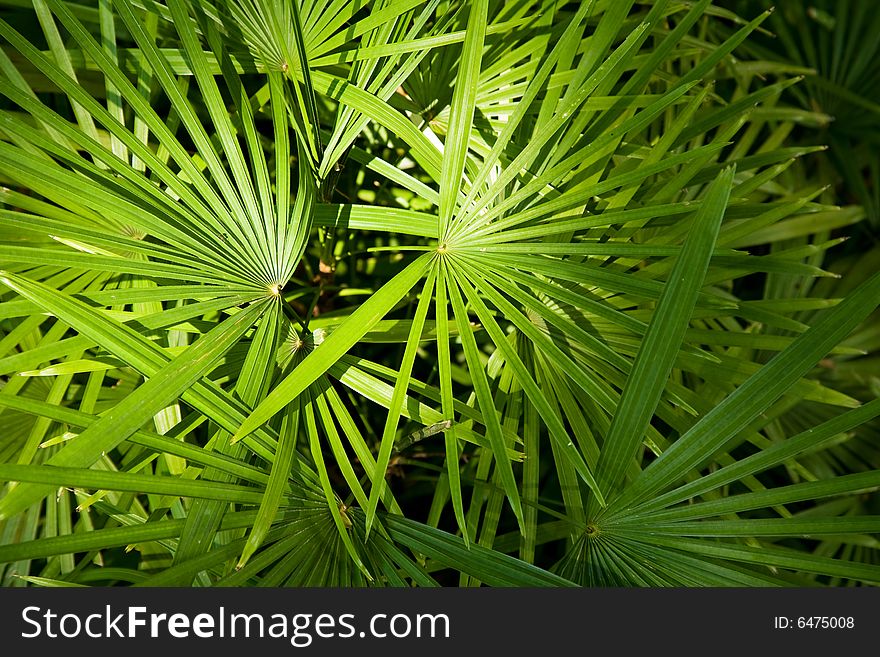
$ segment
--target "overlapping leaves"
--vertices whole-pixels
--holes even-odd
[[[15,422],[0,446],[0,476],[11,482],[0,501],[6,573],[35,583],[435,585],[457,570],[461,584],[774,585],[823,581],[880,582],[872,561],[827,554],[829,541],[872,548],[879,520],[851,501],[880,484],[871,469],[829,475],[808,457],[849,436],[880,409],[809,375],[826,353],[857,354],[844,340],[880,303],[877,275],[838,298],[740,299],[741,282],[754,274],[800,281],[826,276],[820,255],[840,242],[821,234],[861,219],[859,208],[838,209],[816,201],[823,190],[786,186],[781,174],[808,150],[784,146],[785,128],[758,112],[792,82],[727,81],[732,52],[762,24],[762,14],[717,45],[698,40],[698,26],[719,19],[708,0],[686,7],[664,1],[579,4],[433,1],[216,3],[170,0],[167,4],[101,0],[94,6],[43,0],[2,20],[0,147],[3,282],[0,409]],[[833,417],[795,436],[778,436],[771,418],[801,399],[834,408]],[[138,547],[140,570],[113,566],[120,546]],[[389,475],[401,466],[430,486],[395,485]],[[791,235],[811,237],[804,246],[780,248]],[[741,250],[773,242],[769,256]],[[786,539],[821,536],[819,547]],[[562,544],[561,561],[544,546]],[[802,323],[799,311],[822,310]]]

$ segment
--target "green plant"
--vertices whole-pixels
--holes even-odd
[[[810,3],[780,2],[780,10],[767,23],[773,35],[761,35],[743,45],[743,56],[773,62],[778,68],[805,75],[805,83],[791,88],[785,94],[788,107],[780,107],[778,111],[788,113],[804,126],[794,137],[801,143],[821,143],[829,146],[828,152],[811,163],[810,169],[817,177],[840,187],[840,196],[857,202],[865,208],[875,243],[880,219],[880,160],[877,155],[880,138],[880,61],[877,56],[880,45],[873,36],[880,27],[875,3],[870,0],[816,0]],[[739,11],[759,11],[771,5],[764,0],[739,0],[726,3]],[[724,38],[725,29],[721,28],[719,38]]]
[[[845,296],[754,295],[754,277],[802,281],[831,275],[811,261],[841,241],[829,238],[780,249],[792,237],[820,235],[863,219],[864,211],[820,201],[823,187],[784,184],[787,167],[818,148],[786,146],[791,121],[771,113],[781,92],[798,81],[759,61],[746,78],[730,54],[757,30],[767,14],[746,22],[708,2],[412,0],[97,1],[34,0],[32,9],[10,1],[0,28],[2,190],[0,404],[7,429],[0,438],[0,556],[5,584],[277,585],[790,585],[880,582],[876,556],[876,462],[831,472],[812,456],[863,437],[858,427],[880,414],[880,402],[813,376],[825,355],[858,356],[848,337],[880,303],[880,274],[869,275]],[[828,412],[797,435],[781,434],[775,420],[805,403]],[[708,38],[716,21],[739,27],[720,45]],[[827,552],[831,544],[868,550],[868,559]]]

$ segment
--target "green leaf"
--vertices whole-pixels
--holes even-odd
[[[605,505],[605,496],[599,487],[591,471],[557,415],[516,352],[507,341],[501,329],[484,304],[476,290],[466,281],[463,273],[455,267],[456,276],[466,295],[496,346],[504,356],[507,364],[512,368],[515,378],[544,421],[561,455],[571,462],[578,474],[592,491],[601,507]],[[479,290],[500,306],[505,302],[487,286]],[[524,323],[519,323],[519,327],[529,337],[535,340],[536,334],[535,327]],[[508,311],[508,317],[513,318],[513,313]]]
[[[596,471],[596,479],[601,489],[610,492],[618,488],[624,475],[644,437],[666,385],[696,302],[715,244],[727,204],[735,170],[731,168],[721,174],[709,188],[699,210],[694,217],[689,235],[662,292],[635,359],[603,445]]]
[[[214,367],[218,359],[234,345],[265,310],[266,304],[252,305],[220,324],[202,339],[147,380],[141,386],[48,460],[48,464],[60,466],[85,467],[89,466],[135,432],[159,410],[175,400]],[[0,278],[4,284],[86,333],[100,334],[105,320],[96,316],[95,311],[45,286],[5,272]],[[46,487],[35,485],[23,485],[17,487],[0,501],[0,517],[7,517],[25,508],[49,492]]]
[[[848,411],[828,421],[782,441],[771,445],[765,449],[717,470],[697,480],[651,499],[638,507],[640,512],[656,509],[692,498],[740,479],[783,463],[820,446],[824,443],[847,431],[854,429],[880,415],[880,399],[875,399],[859,408]]]
[[[436,268],[432,267],[429,271],[414,317],[410,334],[405,349],[382,434],[379,452],[371,485],[370,496],[366,512],[366,532],[368,536],[376,515],[377,506],[385,484],[385,478],[406,392],[409,386],[409,381],[423,329],[434,287],[436,276]]]
[[[57,466],[53,465],[26,465],[0,464],[0,480],[49,485],[56,488],[72,487],[99,490],[121,491],[221,500],[232,503],[245,504],[259,504],[263,497],[260,491],[247,487],[208,481],[189,480],[182,477],[172,477],[153,474],[136,474]]]
[[[439,235],[446,237],[451,219],[454,214],[459,191],[463,186],[462,176],[464,171],[474,115],[486,28],[488,20],[489,0],[476,0],[467,7],[468,14],[466,34],[459,62],[459,68],[451,105],[449,126],[446,139],[440,183],[440,220]]]
[[[826,311],[812,327],[796,339],[794,343],[776,356],[697,423],[653,462],[613,504],[614,508],[646,499],[679,480],[684,473],[706,461],[782,395],[880,304],[880,273],[874,275],[836,307]]]
[[[6,545],[0,545],[0,563],[16,561],[23,558],[36,559],[58,555],[85,552],[161,540],[178,536],[182,529],[185,521],[183,519],[146,522],[125,526],[101,529],[62,536],[39,539]],[[227,514],[221,527],[225,530],[246,528],[253,523],[256,512],[249,511]]]
[[[454,399],[452,385],[450,337],[450,325],[448,318],[447,270],[439,261],[437,265],[438,273],[436,291],[437,364],[440,389],[441,412],[444,420],[451,423],[444,433],[444,443],[448,482],[456,521],[467,546],[470,542],[466,525],[461,484],[460,461],[460,451],[457,428],[454,423]]]
[[[529,564],[493,550],[474,544],[467,547],[462,539],[411,520],[394,516],[387,516],[383,520],[391,537],[402,544],[420,552],[446,566],[455,568],[469,574],[491,586],[562,587],[576,586],[572,582]]]
[[[297,437],[300,427],[300,408],[293,405],[283,419],[279,437],[277,450],[272,461],[270,477],[262,498],[258,513],[249,533],[236,566],[238,570],[244,567],[250,558],[263,543],[274,521],[287,486],[293,464],[296,458],[296,447]]]
[[[524,531],[524,522],[519,492],[507,452],[507,447],[484,367],[480,360],[478,349],[470,324],[459,286],[450,264],[444,259],[441,264],[448,294],[459,329],[470,376],[473,382],[475,394],[491,446],[501,484],[521,527]]]
[[[276,385],[270,394],[254,410],[235,433],[232,440],[237,441],[251,433],[289,403],[294,400],[312,383],[332,366],[335,361],[344,354],[392,308],[405,295],[421,277],[428,265],[430,256],[426,254],[414,261],[354,311],[319,347],[314,350],[297,366],[296,370]]]

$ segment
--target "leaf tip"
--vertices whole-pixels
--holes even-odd
[[[247,563],[252,555],[254,551],[246,548],[240,557],[234,568],[236,572],[240,571]]]
[[[239,426],[238,430],[230,437],[229,442],[231,444],[235,444],[239,442],[245,438],[254,431],[248,426],[247,422],[246,422]]]

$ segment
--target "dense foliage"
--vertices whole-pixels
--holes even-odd
[[[836,105],[815,106],[817,58],[767,46],[769,31],[809,47],[783,20],[747,3],[607,0],[3,0],[0,29],[0,408],[0,581],[7,586],[557,585],[722,586],[879,584],[880,372],[880,249],[845,236],[861,229],[878,171],[851,118],[841,117],[852,133],[826,132]],[[834,54],[831,79],[865,55],[819,33],[815,42]],[[828,30],[860,20],[863,4],[848,1]]]

